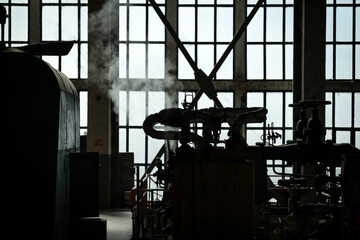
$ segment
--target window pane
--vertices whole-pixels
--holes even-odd
[[[195,2],[195,0],[179,0],[178,3],[181,4],[194,4]]]
[[[42,40],[59,40],[59,24],[58,9],[57,7],[49,6],[45,6],[43,7],[42,24]]]
[[[268,45],[266,48],[266,79],[282,79],[282,71],[283,67],[282,60],[282,50],[283,50],[281,45]]]
[[[217,4],[233,4],[233,0],[217,0]]]
[[[119,124],[123,126],[127,124],[127,92],[125,91],[120,91],[119,94]]]
[[[146,12],[144,7],[129,7],[129,40],[137,41],[145,41],[145,25],[146,21],[145,16],[146,18]]]
[[[346,4],[350,4],[354,1],[352,0],[336,0],[336,3],[341,4],[342,3]]]
[[[42,56],[42,60],[43,60],[48,63],[53,67],[58,70],[59,70],[59,57],[55,56]]]
[[[149,115],[152,114],[159,112],[165,108],[165,93],[163,92],[156,92],[152,91],[154,92],[149,92],[148,95],[149,102],[148,103],[148,113]]]
[[[80,40],[85,41],[89,40],[88,39],[88,7],[81,7],[81,21],[80,25],[81,27],[80,32],[81,30]]]
[[[161,21],[157,14],[153,9],[154,8],[149,8],[149,19],[148,23],[149,27],[148,38],[149,41],[165,41],[165,30],[164,25]],[[160,7],[160,8],[165,15],[165,9],[164,7]]]
[[[354,98],[355,107],[354,105],[355,113],[354,111],[355,116],[355,120],[354,127],[360,127],[360,93],[356,93],[354,94],[355,96],[355,100]]]
[[[78,76],[78,44],[74,44],[74,45],[69,54],[61,57],[62,61],[62,66],[61,71],[69,78],[77,78]]]
[[[217,8],[217,28],[216,30],[217,38],[216,40],[222,42],[220,41],[230,42],[232,39],[234,34],[233,31],[233,8]]]
[[[252,93],[247,93],[247,107],[264,107],[264,94],[260,92],[256,92]],[[246,125],[249,127],[262,127],[263,125],[263,123],[251,123]]]
[[[352,77],[352,46],[350,45],[337,45],[336,48],[336,79],[351,79]]]
[[[234,94],[231,92],[218,92],[218,98],[224,107],[234,107]]]
[[[126,129],[119,129],[119,152],[126,152]]]
[[[141,129],[130,129],[129,132],[129,150],[130,152],[134,152],[134,163],[145,163],[145,134],[143,130]]]
[[[360,132],[356,132],[356,134],[355,139],[356,137],[355,142],[355,146],[360,149]]]
[[[88,92],[86,91],[80,91],[79,95],[80,101],[80,126],[82,127],[86,127],[88,124],[87,118],[88,110]]]
[[[202,8],[198,8],[198,41],[214,41],[214,8],[206,7],[200,7]]]
[[[207,75],[209,75],[214,66],[214,46],[212,45],[199,45],[198,48],[198,58],[197,65],[198,63],[198,68],[203,70]]]
[[[28,7],[17,6],[13,6],[11,9],[11,37],[13,41],[27,41],[28,39]]]
[[[263,107],[264,99],[264,94],[260,92],[250,92],[248,93],[247,94],[247,107]]]
[[[325,65],[326,77],[327,81],[329,79],[334,79],[333,72],[333,46],[328,44],[326,46],[326,61]]]
[[[262,130],[247,130],[246,135],[246,140],[247,144],[251,145],[255,145],[258,142],[262,142],[262,138],[263,132]]]
[[[129,44],[129,77],[132,78],[144,78],[145,76],[145,44]]]
[[[337,131],[336,134],[336,143],[350,143],[350,131]]]
[[[351,127],[351,93],[335,93],[335,127]]]
[[[293,108],[288,105],[293,103],[293,93],[291,92],[286,92],[285,95],[285,112],[286,116],[285,117],[285,121],[286,127],[293,127]],[[292,136],[291,137],[292,139]]]
[[[233,79],[233,51],[231,51],[224,62],[221,66],[216,75],[217,79]],[[217,45],[217,53],[216,51],[217,57],[217,63],[219,59],[220,59],[224,52],[227,46],[228,45]]]
[[[179,18],[178,25],[179,31],[179,38],[183,41],[194,41],[195,39],[195,8],[189,7],[180,7],[178,13],[179,11]]]
[[[356,30],[355,37],[356,35],[355,39],[356,41],[360,41],[360,7],[356,7],[356,20],[355,24],[356,28],[355,32]]]
[[[285,79],[290,80],[294,79],[293,78],[293,45],[286,45],[285,48]]]
[[[357,46],[356,44],[355,51],[355,78],[356,80],[360,80],[360,44],[358,44]],[[359,25],[360,27],[360,24]]]
[[[281,127],[282,125],[282,118],[283,114],[282,110],[283,106],[282,101],[282,93],[278,93],[268,92],[270,93],[266,93],[266,98],[267,102],[266,103],[266,107],[268,110],[266,123],[267,125],[270,124],[270,126],[272,122],[274,123],[274,127]]]
[[[290,7],[285,9],[286,19],[285,25],[286,23],[285,30],[285,40],[288,41],[292,42],[293,40],[293,16],[293,7]]]
[[[119,74],[120,78],[126,78],[127,74],[127,58],[126,60],[127,54],[127,48],[126,44],[120,44],[119,47]]]
[[[251,42],[256,41],[263,41],[263,25],[264,21],[263,20],[264,16],[264,12],[263,8],[260,8],[255,15],[249,24],[247,28],[247,33],[246,38],[247,36],[247,41]],[[248,8],[248,14],[251,12],[252,8]]]
[[[198,4],[214,4],[214,0],[198,0]]]
[[[127,7],[125,6],[120,6],[119,11],[119,40],[121,41],[125,41],[127,38]]]
[[[263,57],[264,55],[263,46],[259,45],[247,45],[247,78],[250,79],[263,79],[264,75],[263,70],[264,66],[263,65]]]
[[[61,36],[62,40],[74,40],[78,39],[78,27],[77,29],[78,23],[77,25],[78,19],[78,11],[77,7],[69,6],[62,6],[62,23],[61,30],[62,34]]]
[[[327,101],[331,101],[333,103],[331,104],[329,104],[325,106],[325,127],[329,128],[332,127],[332,114],[333,104],[334,104],[333,101],[332,96],[333,98],[333,93],[328,93],[327,91],[326,95],[326,99]]]
[[[179,49],[178,54],[178,75],[179,79],[194,79],[194,72],[190,65],[185,58],[181,51]],[[194,59],[194,55],[195,49],[194,45],[184,45],[191,57]]]
[[[326,10],[326,41],[332,41],[333,39],[333,7],[327,7]]]
[[[208,108],[213,107],[214,107],[214,103],[213,100],[209,99],[206,94],[203,94],[199,100],[197,104],[197,108],[200,109]]]
[[[282,139],[283,138],[285,143],[289,140],[293,140],[293,130],[285,130],[285,138],[283,135]]]
[[[282,12],[282,8],[267,8],[266,30],[266,35],[267,41],[282,41],[282,16],[283,16]]]
[[[145,119],[145,92],[131,91],[129,97],[129,124],[132,126],[142,126],[143,122]]]
[[[151,163],[155,157],[158,152],[164,144],[164,140],[155,139],[150,137],[148,139],[148,162]]]
[[[352,39],[352,8],[346,7],[338,7],[336,11],[336,40],[339,41],[351,41]]]
[[[80,69],[80,77],[83,78],[88,78],[88,44],[81,44],[81,52],[80,65],[81,63]]]
[[[151,78],[164,78],[164,77],[165,49],[164,44],[149,44],[148,47],[148,77]]]

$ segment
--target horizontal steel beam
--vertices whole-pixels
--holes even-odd
[[[119,79],[120,90],[139,91],[197,91],[199,87],[197,82],[192,80],[182,81],[175,81],[174,83],[161,79],[127,79],[129,80]],[[212,81],[217,91],[236,91],[234,90],[245,91],[292,91],[292,80],[268,80],[264,81],[258,80],[238,81],[226,80],[219,80],[217,81]],[[360,81],[351,81],[327,80],[325,86],[326,92],[360,92]],[[89,85],[88,80],[73,80],[72,82],[78,90],[87,90]]]

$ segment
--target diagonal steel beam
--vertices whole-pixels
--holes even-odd
[[[180,39],[179,39],[177,34],[166,17],[161,10],[157,4],[154,0],[148,0],[159,17],[174,40],[188,62],[194,71],[195,72],[199,70],[196,64],[184,46]]]
[[[234,47],[245,31],[248,25],[259,9],[265,0],[259,0],[241,26],[228,46],[219,60],[216,64],[211,72],[208,77],[211,81],[215,76],[215,75],[222,65],[231,51]],[[194,106],[204,92],[200,89],[196,94],[192,103],[191,106]]]
[[[210,78],[201,70],[197,67],[197,65],[191,57],[190,55],[179,38],[177,34],[165,16],[162,12],[157,4],[154,0],[149,0],[150,3],[157,14],[174,40],[188,62],[194,71],[195,75],[195,78],[199,84],[200,88],[200,92],[205,93],[208,97],[214,101],[217,106],[221,108],[223,107],[220,101],[217,97],[216,89],[215,88],[212,83]],[[196,102],[192,101],[192,106],[194,106]]]
[[[245,31],[248,25],[259,9],[265,0],[259,0],[237,32],[219,60],[216,64],[211,72],[208,77],[202,70],[200,70],[186,49],[169,22],[160,9],[157,4],[154,0],[148,0],[154,9],[173,38],[177,45],[192,68],[194,70],[196,79],[201,87],[196,94],[191,104],[191,108],[195,105],[204,92],[210,99],[212,99],[218,107],[223,107],[221,103],[217,97],[216,90],[214,86],[211,81],[224,62],[231,51],[234,47]]]
[[[246,30],[246,29],[248,25],[251,21],[265,0],[259,0],[248,16],[247,16],[245,20],[226,49],[221,57],[214,67],[210,74],[209,73],[209,78],[211,79],[215,77],[215,75],[230,53],[231,51],[235,46],[238,41]]]

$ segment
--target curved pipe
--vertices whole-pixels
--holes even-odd
[[[211,137],[211,129],[215,122],[227,122],[230,126],[229,135],[234,139],[238,139],[241,135],[241,128],[243,124],[250,123],[259,123],[266,120],[267,109],[258,107],[254,107],[252,108],[211,108],[194,111],[189,111],[178,108],[171,108],[162,110],[158,113],[149,115],[145,120],[143,124],[143,128],[145,133],[150,136],[157,139],[182,140],[186,138],[194,143],[198,143],[204,140],[208,142]],[[189,128],[190,123],[203,123],[204,132],[202,137],[190,131]],[[154,129],[155,124],[161,124],[167,126],[181,128],[183,131],[159,131]]]
[[[235,132],[240,131],[242,126],[243,125],[247,123],[260,123],[265,121],[267,112],[268,112],[266,108],[249,108],[248,111],[245,111],[238,115],[232,125],[234,133]]]
[[[150,136],[156,139],[182,140],[183,136],[182,131],[159,131],[154,129],[155,124],[162,124],[168,126],[181,128],[190,124],[182,119],[182,115],[183,109],[174,109],[164,109],[158,113],[152,114],[147,117],[143,123],[143,128],[145,133]],[[195,142],[200,142],[202,139],[202,137],[194,133],[190,133],[188,137],[190,141]]]

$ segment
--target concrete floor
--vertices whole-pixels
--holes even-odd
[[[107,240],[130,240],[131,238],[132,230],[131,211],[128,209],[101,209],[100,212],[100,218],[106,219],[107,221]]]

